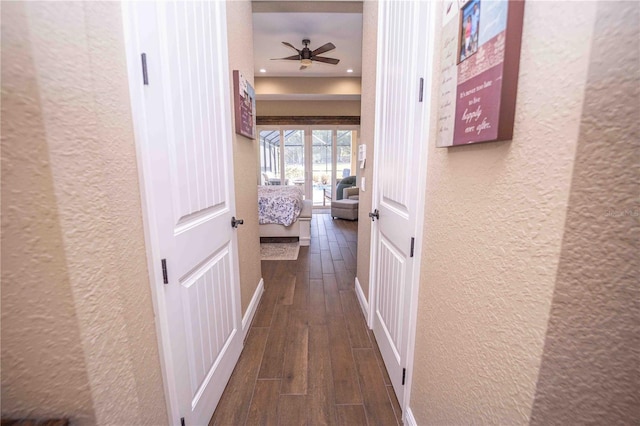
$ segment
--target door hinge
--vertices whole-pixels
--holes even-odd
[[[402,377],[402,385],[405,385],[406,373],[406,368],[403,368]]]
[[[185,426],[185,418],[183,417],[182,416],[180,420],[181,426]]]
[[[413,237],[411,238],[410,253],[410,257],[413,257],[414,255],[415,238]]]
[[[423,94],[424,82],[424,78],[420,78],[419,96],[419,102],[423,102]]]
[[[146,53],[142,53],[141,56],[142,66],[143,82],[144,86],[149,84],[148,78],[147,63],[146,57]]]
[[[167,270],[166,259],[161,259],[162,272],[163,278],[163,282],[164,284],[168,284],[168,275]]]

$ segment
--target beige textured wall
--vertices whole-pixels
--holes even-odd
[[[367,146],[367,158],[364,170],[358,170],[360,176],[366,177],[366,190],[360,192],[359,207],[358,236],[357,270],[356,275],[366,298],[369,298],[369,274],[371,231],[371,221],[367,214],[371,211],[372,199],[374,141],[375,119],[376,67],[378,12],[378,1],[364,1],[363,6],[363,39],[362,68],[370,70],[362,76],[361,121],[360,143]]]
[[[258,96],[262,95],[285,94],[323,94],[346,95],[360,95],[361,89],[361,79],[358,77],[341,77],[325,78],[319,77],[311,78],[300,77],[296,78],[286,77],[256,77],[255,82],[255,89]]]
[[[321,101],[317,100],[309,101],[304,101],[297,100],[293,101],[257,101],[257,115],[260,116],[360,116],[360,101]]]
[[[2,416],[69,416],[75,424],[163,424],[167,422],[145,252],[119,3],[66,2],[60,3],[28,2],[3,4],[2,11],[2,359]]]
[[[244,225],[238,227],[238,239],[240,274],[242,311],[244,315],[262,276],[260,255],[257,195],[258,175],[259,166],[258,161],[258,147],[257,139],[253,140],[237,134],[233,131],[234,170],[236,205],[236,213],[237,217],[244,219]],[[253,84],[253,34],[251,25],[238,25],[239,22],[252,22],[251,0],[236,0],[226,2],[227,11],[230,76],[234,70],[240,70],[248,81]],[[232,91],[233,83],[232,77],[230,82]]]
[[[2,321],[2,416],[26,416],[41,417],[50,416],[73,417],[77,424],[91,424],[95,422],[78,321],[76,317],[64,251],[60,250],[63,245],[62,232],[60,227],[46,137],[33,60],[29,55],[30,49],[24,3],[13,2],[2,4],[2,95],[1,99],[2,159],[2,238],[1,242],[2,262],[2,297],[1,301]],[[23,125],[30,116],[28,126]]]
[[[514,134],[513,140],[436,150],[434,131],[428,137],[429,150],[422,265],[412,393],[410,404],[418,424],[528,424],[532,408],[558,266],[581,116],[596,6],[595,2],[526,2]],[[435,108],[438,93],[434,90],[432,100]]]
[[[581,126],[559,268],[532,416],[532,425],[596,424],[637,424],[640,418],[640,287],[637,280],[640,275],[640,112],[640,48],[628,48],[628,40],[640,40],[640,4],[636,2],[599,2]]]

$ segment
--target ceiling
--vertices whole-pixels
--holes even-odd
[[[277,12],[253,12],[254,62],[255,76],[284,77],[361,77],[362,33],[362,13],[298,12],[286,12],[281,6]],[[321,55],[321,56],[339,59],[339,64],[335,65],[315,62],[305,70],[299,70],[300,66],[299,61],[287,60],[271,60],[275,58],[289,57],[297,53],[281,43],[286,40],[300,50],[304,47],[302,41],[305,37],[311,40],[309,48],[313,50],[331,41],[337,48]],[[265,69],[267,73],[261,73],[259,69]],[[353,73],[347,73],[347,69],[352,69]],[[287,4],[280,1],[280,5]]]

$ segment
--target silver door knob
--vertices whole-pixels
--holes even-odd
[[[234,217],[232,217],[231,222],[231,224],[232,228],[236,228],[244,223],[243,219],[237,219]]]
[[[371,212],[368,214],[370,218],[374,221],[377,219],[379,220],[379,213],[378,209],[375,209],[374,212]]]

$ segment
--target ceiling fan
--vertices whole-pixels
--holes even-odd
[[[313,61],[326,63],[335,65],[339,63],[339,59],[317,56],[323,53],[327,52],[336,48],[334,44],[330,42],[312,51],[307,47],[310,43],[310,39],[303,39],[304,48],[300,50],[295,47],[291,44],[287,42],[281,42],[285,45],[292,48],[298,52],[299,54],[283,58],[276,58],[271,60],[299,60],[301,65],[299,70],[303,70],[312,65]]]

